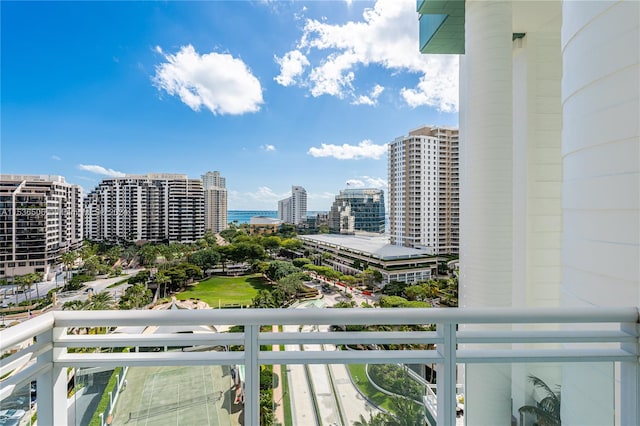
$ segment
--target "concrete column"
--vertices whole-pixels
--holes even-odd
[[[563,1],[562,45],[563,73],[562,86],[563,120],[562,145],[563,167],[562,302],[568,306],[640,306],[640,152],[640,3],[636,1]],[[613,401],[612,389],[620,389],[620,375],[614,373],[612,365],[608,364],[568,366],[564,368],[562,404],[563,425],[593,425],[620,424],[618,401]]]
[[[510,2],[474,1],[466,2],[466,54],[461,56],[460,75],[461,110],[460,115],[460,253],[460,305],[464,307],[483,306],[503,307],[511,305],[512,258],[512,21]],[[465,413],[467,424],[509,425],[511,421],[511,367],[507,365],[468,365],[465,374],[466,384]]]
[[[560,302],[561,270],[562,205],[561,200],[562,174],[561,140],[562,120],[561,90],[562,62],[560,45],[561,1],[547,1],[543,3],[529,2],[514,4],[514,32],[525,35],[513,41],[513,117],[514,133],[513,156],[513,273],[512,296],[513,306],[558,306]],[[554,389],[561,383],[561,369],[558,365],[540,364],[514,364],[512,368],[512,387],[513,415],[519,418],[518,408],[524,405],[535,405],[536,392],[527,376],[534,375],[542,379]],[[548,329],[549,325],[515,325],[514,328],[537,329]],[[517,344],[513,348],[522,349],[531,348],[531,344]],[[537,19],[531,19],[531,9],[539,13]]]

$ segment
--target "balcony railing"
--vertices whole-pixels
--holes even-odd
[[[38,421],[47,424],[67,424],[67,369],[85,367],[152,366],[245,365],[245,425],[259,425],[259,365],[292,364],[353,364],[374,363],[435,364],[438,372],[437,395],[437,425],[454,425],[456,421],[456,364],[500,363],[619,362],[621,387],[620,414],[621,424],[640,424],[638,387],[640,386],[638,308],[574,308],[474,309],[470,308],[426,309],[274,309],[127,311],[53,311],[0,332],[0,354],[21,348],[1,361],[0,377],[6,377],[0,384],[0,399],[7,398],[15,388],[37,379]],[[241,325],[245,331],[234,333],[176,334],[70,334],[70,330],[89,327],[144,326],[177,326]],[[308,332],[262,332],[260,326],[269,325],[435,325],[436,331]],[[366,344],[421,345],[415,350],[366,350],[358,351],[336,350],[273,351],[261,350],[261,345]],[[223,347],[234,346],[239,350],[194,352],[182,351],[117,353],[113,352],[69,352],[70,348],[184,347],[200,345]]]

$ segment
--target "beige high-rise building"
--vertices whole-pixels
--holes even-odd
[[[186,175],[176,174],[146,174],[104,179],[84,200],[84,234],[86,239],[97,241],[151,241],[194,242],[204,236],[204,195],[201,179],[189,179]]]
[[[391,244],[409,247],[431,247],[435,254],[457,254],[459,247],[459,182],[458,129],[424,126],[409,132],[409,136],[399,137],[389,145],[389,190],[390,240]]]
[[[205,229],[215,233],[222,231],[228,227],[227,210],[227,200],[226,179],[220,175],[219,171],[213,171],[202,175],[202,179],[204,192],[205,216]]]
[[[48,275],[52,266],[60,262],[60,257],[63,253],[80,248],[82,244],[82,210],[81,189],[78,185],[68,184],[62,176],[37,175],[0,175],[0,278],[12,277],[33,272]]]

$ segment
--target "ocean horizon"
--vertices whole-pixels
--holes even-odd
[[[251,217],[259,216],[263,216],[277,218],[278,216],[278,210],[227,210],[227,223],[248,224],[250,221]],[[327,213],[327,211],[308,211],[306,215],[314,215],[320,213]]]

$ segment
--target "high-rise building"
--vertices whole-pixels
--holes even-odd
[[[226,188],[226,179],[220,175],[220,171],[214,171],[212,172],[210,171],[201,176],[204,190],[215,188]]]
[[[594,307],[640,306],[640,196],[640,126],[640,2],[632,1],[448,1],[419,0],[421,50],[425,53],[460,54],[460,155],[464,162],[460,178],[460,230],[463,241],[460,250],[460,306],[475,308]],[[527,383],[527,375],[534,374],[549,384],[557,384],[561,394],[562,424],[638,424],[638,399],[628,401],[629,388],[621,388],[623,372],[606,363],[561,364],[555,368],[532,365],[471,365],[465,370],[467,424],[499,424],[518,414],[517,407],[536,403],[533,386]],[[619,416],[631,407],[636,414],[634,421],[625,421]]]
[[[61,254],[80,248],[82,241],[82,209],[81,188],[77,185],[66,183],[64,178],[60,176],[34,175],[0,175],[0,278],[17,276],[33,272],[48,274],[51,266],[59,262]]]
[[[293,200],[289,197],[278,201],[278,217],[281,222],[289,224],[293,223],[292,216],[291,201]]]
[[[343,190],[337,195],[329,213],[329,225],[331,232],[345,234],[350,234],[356,231],[362,231],[376,233],[385,233],[385,215],[384,192],[380,189],[372,189],[356,188]]]
[[[189,179],[186,175],[176,174],[146,174],[104,179],[84,200],[84,234],[86,239],[98,241],[151,241],[194,242],[204,236],[204,194],[201,179]]]
[[[279,200],[278,205],[278,218],[284,223],[299,225],[304,223],[306,221],[307,209],[307,194],[305,189],[300,186],[292,186],[292,195],[285,199]]]
[[[306,221],[307,211],[307,192],[303,187],[299,186],[292,186],[292,197],[291,205],[292,213],[291,213],[293,224],[297,225],[302,224]]]
[[[205,230],[209,230],[215,234],[227,228],[228,224],[227,219],[227,199],[226,180],[217,170],[212,172],[208,172],[202,176],[204,195],[205,217]]]
[[[459,246],[459,187],[458,170],[459,166],[458,145],[458,129],[424,126],[410,132],[408,136],[400,137],[389,144],[389,190],[390,240],[391,244],[409,247],[431,247],[435,254],[457,254]]]

